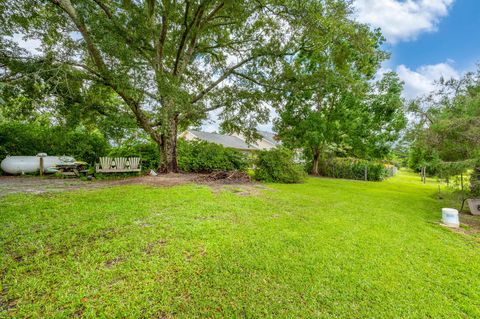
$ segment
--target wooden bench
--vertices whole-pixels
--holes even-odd
[[[96,164],[96,173],[114,173],[135,172],[141,172],[141,161],[139,157],[114,157],[116,158],[108,157],[99,157],[99,163]]]

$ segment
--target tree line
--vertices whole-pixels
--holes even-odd
[[[475,71],[469,72],[457,79],[441,79],[437,84],[437,88],[434,92],[413,101],[409,107],[409,111],[414,115],[415,120],[409,128],[405,137],[409,146],[408,155],[408,164],[412,169],[419,170],[424,167],[429,174],[438,176],[447,179],[453,176],[471,172],[471,191],[480,196],[480,67]]]

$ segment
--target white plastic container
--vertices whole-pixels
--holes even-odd
[[[459,222],[458,210],[451,208],[442,208],[442,222],[447,226],[451,227],[458,228],[460,223]]]

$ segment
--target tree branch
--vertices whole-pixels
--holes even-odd
[[[116,23],[116,22],[113,15],[107,6],[101,1],[103,0],[93,0],[101,9],[112,23],[118,35],[119,34],[124,39],[126,44],[132,48],[136,50],[150,63],[152,63],[152,60],[147,50],[152,50],[151,46],[145,49],[140,46],[135,46],[133,41],[131,37],[128,33],[128,30],[126,30]]]
[[[104,12],[111,21],[113,17],[113,16],[107,6],[100,0],[94,0],[97,4]]]
[[[180,41],[179,48],[178,48],[175,62],[173,71],[173,75],[177,76],[179,73],[179,66],[181,62],[184,52],[185,46],[188,36],[194,25],[198,23],[197,21],[199,21],[203,15],[205,2],[202,2],[198,7],[190,24],[188,24],[189,1],[187,1],[186,9],[185,11],[184,22],[185,28]]]
[[[104,80],[104,84],[110,87],[120,96],[133,112],[136,118],[138,123],[158,144],[161,138],[153,128],[150,122],[137,101],[130,96],[123,90],[105,76],[102,74],[107,70],[99,52],[92,42],[87,29],[81,18],[78,16],[76,11],[71,4],[69,0],[49,0],[53,3],[61,8],[71,18],[72,22],[76,25],[87,45],[87,49],[91,56],[95,64],[99,69],[98,75]],[[83,64],[81,67],[85,67]]]
[[[275,90],[279,91],[283,91],[282,89],[266,83],[263,83],[259,81],[248,75],[234,71],[232,74],[245,79],[260,86],[261,86]]]
[[[200,28],[203,28],[207,23],[213,19],[220,10],[224,7],[225,3],[223,2],[222,2],[210,12],[205,19],[200,25]]]
[[[161,29],[160,35],[156,45],[156,60],[157,68],[158,72],[163,70],[163,60],[164,48],[168,27],[168,13],[170,5],[170,2],[167,0],[168,1],[164,1],[164,6],[162,14]]]
[[[205,95],[211,91],[227,78],[229,76],[234,73],[234,71],[242,66],[258,57],[260,57],[260,55],[258,56],[253,56],[248,58],[241,61],[235,65],[227,69],[219,78],[204,89],[191,100],[192,104],[197,102],[202,99]]]
[[[196,114],[201,115],[201,114],[210,112],[220,108],[224,106],[222,104],[218,104],[204,109],[201,109],[193,111],[193,110],[183,114],[179,115],[179,121],[185,120],[191,116],[198,115]]]
[[[157,143],[161,144],[161,136],[154,130],[154,126],[147,117],[144,112],[141,108],[138,102],[131,97],[122,90],[119,87],[112,83],[105,83],[109,86],[119,95],[131,110],[134,114],[140,127],[144,129]]]
[[[100,72],[106,71],[106,66],[98,50],[93,43],[91,39],[88,31],[82,19],[78,15],[75,9],[71,4],[70,0],[49,0],[54,4],[61,8],[70,18],[77,28],[85,41],[87,46],[87,50],[93,61],[95,65],[99,68]]]
[[[198,16],[198,18],[194,24],[194,27],[190,29],[193,30],[190,42],[186,51],[184,55],[184,58],[180,60],[178,69],[176,74],[182,74],[188,64],[192,59],[194,55],[196,49],[198,48],[197,43],[197,39],[200,32],[204,29],[208,22],[215,18],[218,12],[224,7],[224,3],[222,2],[210,12],[204,20],[200,19],[203,15],[204,9]]]

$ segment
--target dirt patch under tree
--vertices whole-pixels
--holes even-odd
[[[179,185],[194,183],[216,186],[227,184],[250,184],[251,182],[248,175],[242,173],[226,174],[218,172],[210,174],[170,174],[154,176],[145,176],[129,177],[118,179],[101,180],[87,181],[76,178],[56,178],[49,176],[44,177],[34,176],[0,176],[0,197],[15,193],[31,193],[38,194],[48,192],[55,192],[82,189],[91,189],[124,185],[144,185],[156,187],[169,187]]]

